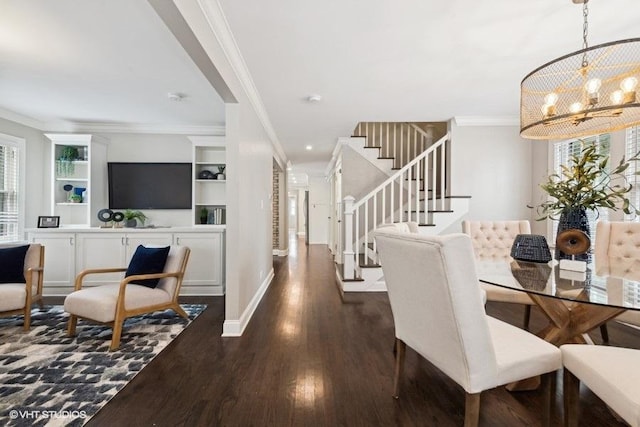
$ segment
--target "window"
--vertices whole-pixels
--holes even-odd
[[[598,153],[609,156],[610,152],[610,134],[605,134],[578,140],[572,140],[555,142],[553,149],[553,169],[555,173],[561,174],[561,165],[565,165],[569,164],[571,155],[580,154],[582,144],[595,144],[598,148]],[[596,212],[588,210],[587,214],[589,221],[591,247],[594,247],[595,243],[596,222],[599,220],[608,220],[608,209],[602,208]],[[557,232],[558,220],[552,220],[552,236],[556,236]]]
[[[640,184],[640,179],[635,173],[640,170],[640,166],[635,162],[631,162],[629,168],[625,171],[625,175],[629,182],[633,186],[628,196],[632,206],[636,208],[640,208],[640,192],[637,185]],[[634,126],[636,127],[627,128],[626,132],[625,157],[628,159],[634,156],[640,149],[640,126]],[[625,215],[624,221],[640,221],[640,218],[634,215]]]
[[[21,215],[24,208],[23,195],[21,190],[24,181],[21,177],[23,174],[23,166],[24,141],[20,139],[5,135],[0,134],[0,242],[6,242],[22,240],[22,236],[21,232],[22,226]]]

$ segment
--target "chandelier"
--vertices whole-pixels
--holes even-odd
[[[521,97],[520,114],[521,136],[530,139],[565,139],[600,134],[629,127],[640,123],[640,94],[637,93],[640,76],[640,38],[621,40],[590,47],[587,42],[588,28],[588,0],[573,0],[573,3],[583,3],[583,48],[545,64],[528,74],[521,82]]]

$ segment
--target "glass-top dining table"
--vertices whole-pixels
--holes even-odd
[[[549,320],[549,325],[537,334],[546,340],[558,346],[567,343],[588,343],[589,339],[586,333],[628,310],[640,310],[640,260],[625,258],[608,258],[587,264],[587,268],[584,272],[561,269],[556,260],[546,263],[536,263],[513,260],[477,260],[476,265],[478,277],[481,282],[527,293],[532,300]]]

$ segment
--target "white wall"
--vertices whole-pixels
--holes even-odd
[[[192,144],[188,137],[183,135],[135,134],[102,134],[108,141],[107,158],[108,162],[177,162],[192,163]],[[181,209],[168,210],[164,209],[157,209],[153,210],[142,210],[148,218],[146,225],[175,226],[192,226],[192,211]]]
[[[238,103],[226,103],[227,180],[226,279],[225,317],[223,328],[224,336],[236,336],[242,333],[268,286],[273,275],[272,260],[272,215],[270,195],[272,188],[272,163],[275,151],[268,134],[269,130],[261,120],[253,106],[256,101],[251,85],[238,77],[240,62],[229,38],[224,17],[217,2],[196,2],[189,0],[175,0],[174,3],[220,75],[235,97]],[[286,164],[286,159],[277,159],[279,164]],[[189,43],[189,37],[185,37],[184,42]]]
[[[471,196],[469,213],[466,218],[476,220],[493,220],[534,219],[532,210],[526,207],[532,202],[532,144],[541,143],[525,140],[519,136],[519,128],[515,126],[457,126],[453,124],[451,131],[451,195]],[[461,232],[460,222],[447,229],[446,232]]]
[[[330,184],[324,176],[309,176],[309,244],[328,244],[329,228],[329,217],[331,216],[330,199]]]

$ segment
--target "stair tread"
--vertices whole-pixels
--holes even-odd
[[[377,159],[390,159],[392,160],[396,158],[392,157],[377,157]]]
[[[383,147],[380,146],[365,146],[364,148],[380,149]]]
[[[344,264],[340,264],[336,263],[336,269],[342,282],[362,282],[365,280],[361,278],[347,279],[344,278]]]

